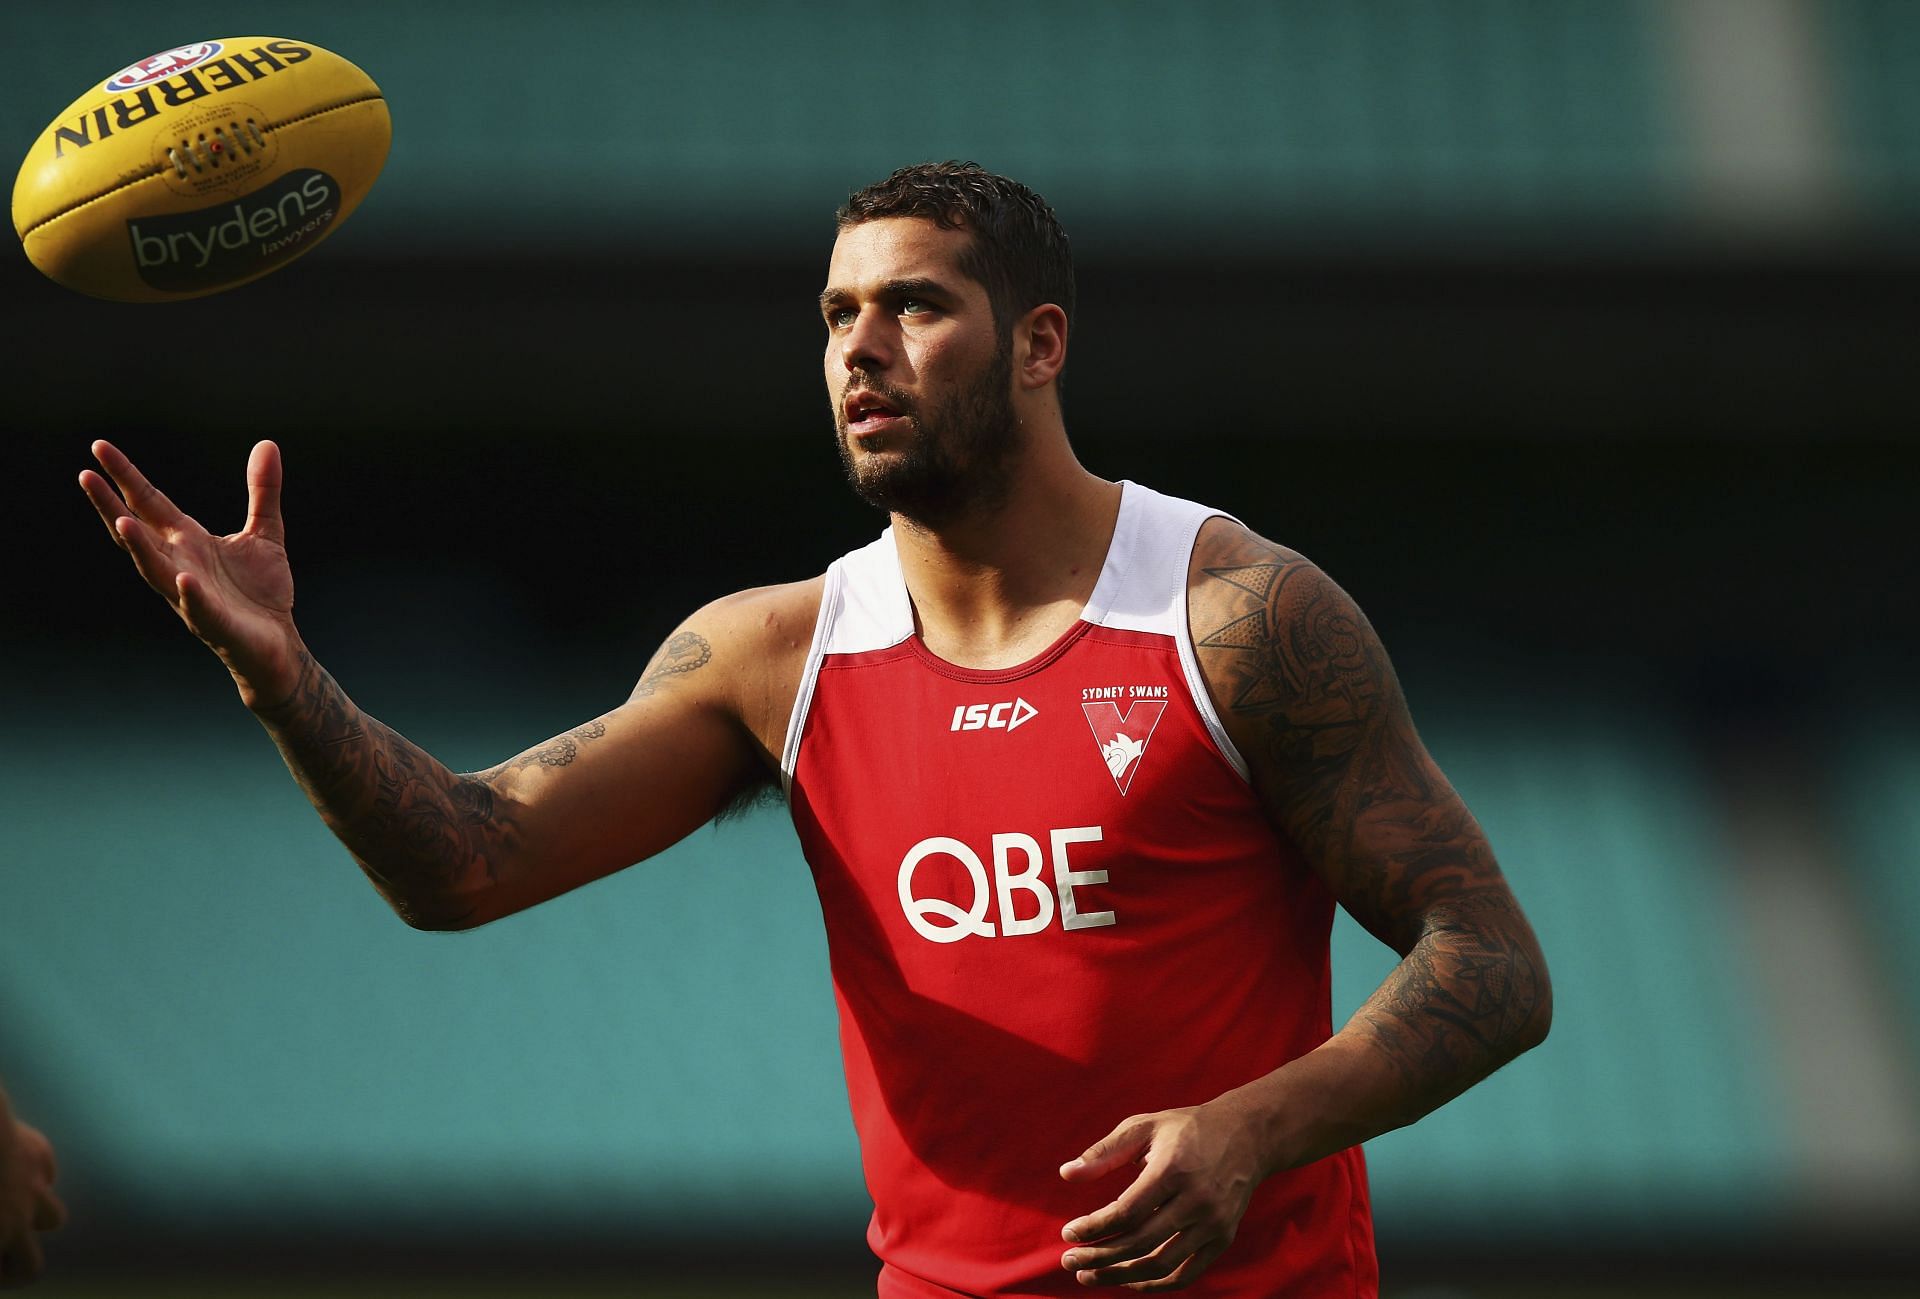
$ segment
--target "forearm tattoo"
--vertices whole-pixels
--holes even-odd
[[[1546,983],[1534,939],[1503,880],[1479,825],[1433,763],[1416,735],[1397,679],[1375,632],[1350,597],[1307,560],[1255,538],[1243,537],[1214,546],[1204,591],[1197,592],[1195,616],[1214,628],[1195,641],[1210,679],[1228,700],[1229,726],[1247,752],[1262,801],[1281,828],[1327,875],[1351,913],[1404,958],[1362,1013],[1380,1050],[1436,1104],[1524,1050],[1530,1030],[1547,1012]]]
[[[1434,1088],[1433,1104],[1458,1093],[1517,1053],[1517,1045],[1531,1043],[1534,1017],[1543,1013],[1544,981],[1529,929],[1506,890],[1483,890],[1454,898],[1438,906],[1427,931],[1359,1013],[1377,1045],[1410,1085]]]
[[[509,801],[497,797],[496,784],[503,773],[532,765],[561,766],[574,761],[580,743],[606,734],[605,722],[594,721],[487,772],[456,774],[405,738],[359,709],[310,655],[302,649],[298,682],[288,699],[259,713],[293,774],[326,823],[408,923],[430,928],[455,928],[474,920],[479,890],[496,881],[503,857],[519,844],[519,828]]]
[[[498,881],[504,860],[521,846],[521,830],[512,795],[524,773],[570,766],[586,746],[608,734],[607,721],[598,718],[482,772],[455,774],[416,745],[359,709],[303,648],[297,684],[287,699],[258,713],[294,775],[322,817],[389,901],[409,922],[428,928],[458,928],[476,918],[480,893]],[[633,700],[648,697],[670,682],[706,665],[712,657],[710,644],[698,633],[682,630],[665,643],[632,693]]]

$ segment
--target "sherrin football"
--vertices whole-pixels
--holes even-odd
[[[307,42],[276,37],[235,37],[175,47],[122,69],[76,100],[41,134],[22,166],[13,189],[12,220],[32,263],[55,281],[91,296],[122,301],[168,301],[223,291],[264,275],[315,247],[353,212],[376,180],[388,152],[391,130],[387,104],[375,83],[352,62]]]

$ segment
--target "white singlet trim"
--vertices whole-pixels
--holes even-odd
[[[1249,767],[1227,734],[1200,673],[1188,618],[1188,574],[1198,533],[1208,520],[1218,516],[1239,522],[1220,511],[1124,481],[1122,503],[1106,561],[1082,619],[1104,627],[1163,635],[1174,639],[1190,695],[1210,738],[1243,780],[1250,780]]]
[[[816,625],[783,746],[781,783],[789,797],[804,726],[822,662],[828,654],[846,654],[889,648],[908,639],[914,632],[913,614],[893,538],[891,526],[873,542],[834,561],[826,573]]]
[[[1189,625],[1187,578],[1200,527],[1213,517],[1234,518],[1219,511],[1122,480],[1122,500],[1106,559],[1080,620],[1099,626],[1164,635],[1174,640],[1188,691],[1213,743],[1243,780],[1250,780],[1249,767],[1227,734],[1201,675]],[[805,725],[823,659],[830,654],[851,654],[891,648],[914,635],[913,613],[891,527],[873,542],[836,560],[827,571],[815,630],[787,730],[782,757],[782,783],[789,796]]]

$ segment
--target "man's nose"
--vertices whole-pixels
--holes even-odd
[[[847,370],[881,371],[885,369],[891,358],[891,344],[886,334],[884,313],[870,308],[861,310],[841,341],[842,360]]]

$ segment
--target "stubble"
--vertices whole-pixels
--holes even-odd
[[[856,374],[851,381],[871,389],[906,415],[913,431],[908,442],[885,456],[856,458],[850,445],[843,406],[835,405],[835,444],[850,486],[864,502],[932,530],[963,516],[994,512],[1008,497],[1020,436],[1011,396],[1012,361],[1010,340],[1004,340],[978,376],[937,409],[922,407],[875,379]]]

